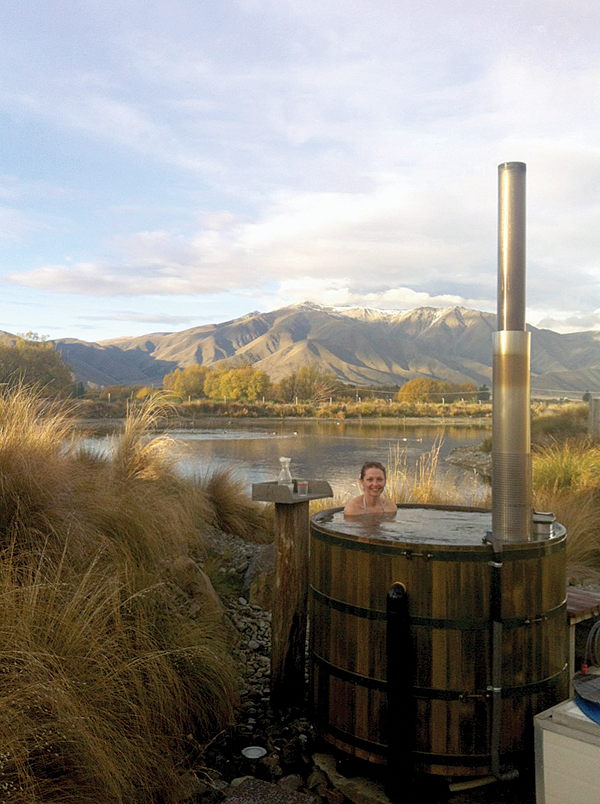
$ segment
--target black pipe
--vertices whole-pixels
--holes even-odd
[[[386,792],[392,801],[412,801],[414,772],[412,753],[414,749],[415,721],[415,704],[413,694],[415,663],[410,628],[410,620],[408,604],[408,596],[405,586],[396,581],[387,593],[387,695],[388,743]]]

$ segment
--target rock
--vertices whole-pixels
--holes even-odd
[[[446,462],[455,465],[465,468],[470,469],[486,478],[491,478],[491,470],[492,458],[491,453],[485,452],[478,447],[468,446],[454,448],[445,458]]]
[[[278,781],[283,775],[283,771],[277,757],[268,756],[258,762],[258,767],[262,773],[257,774],[261,776],[266,775],[270,781]]]
[[[393,804],[385,792],[383,784],[377,781],[363,777],[346,778],[337,771],[335,758],[329,754],[320,753],[312,755],[315,766],[325,773],[331,785],[350,801],[354,804]]]
[[[291,774],[281,778],[278,782],[278,785],[288,790],[299,790],[304,784],[302,777],[296,774]]]
[[[256,779],[251,779],[244,782],[224,800],[230,804],[316,804],[316,799],[311,795],[284,789],[280,785],[275,785]]]
[[[340,790],[333,788],[335,789],[331,789],[325,790],[322,796],[328,804],[344,804],[345,798],[344,794]]]
[[[206,610],[206,606],[223,614],[223,605],[208,576],[191,557],[182,555],[175,558],[165,567],[165,574],[170,582],[180,589],[187,597],[190,602],[188,605],[197,604]]]
[[[177,801],[181,804],[188,802],[194,802],[202,795],[206,793],[209,789],[208,785],[197,778],[194,773],[190,772],[182,776],[179,780],[179,788],[177,792]]]
[[[250,780],[254,778],[254,777],[246,775],[246,776],[237,777],[233,779],[230,783],[230,788],[236,788],[240,786],[240,784],[241,784],[247,780]]]
[[[327,786],[328,782],[328,777],[321,769],[315,768],[307,779],[307,788],[311,790],[315,790],[321,785]]]
[[[272,594],[274,579],[275,553],[275,545],[272,543],[259,546],[250,560],[248,568],[244,575],[242,591],[251,604],[257,605],[266,610],[271,610]]]

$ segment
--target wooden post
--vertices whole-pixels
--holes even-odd
[[[275,502],[275,585],[272,604],[271,639],[271,668],[270,687],[272,708],[279,710],[291,707],[303,701],[305,688],[305,664],[307,617],[309,542],[309,500],[334,496],[328,482],[308,480],[308,494],[300,495],[276,483],[253,484],[252,499]]]
[[[275,585],[273,595],[271,635],[271,675],[270,679],[271,703],[274,709],[288,708],[299,702],[298,696],[303,692],[305,680],[305,646],[306,642],[309,538],[309,501],[293,504],[275,504]]]
[[[600,436],[600,398],[592,398],[589,403],[589,435],[595,438]]]

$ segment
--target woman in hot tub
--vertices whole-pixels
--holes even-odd
[[[386,470],[382,463],[375,461],[368,461],[362,466],[359,481],[364,493],[349,501],[344,510],[344,514],[348,516],[357,516],[365,514],[396,514],[397,509],[396,505],[392,500],[382,497],[386,484]]]

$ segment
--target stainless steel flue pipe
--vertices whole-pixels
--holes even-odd
[[[508,162],[499,165],[498,270],[498,300],[497,331],[494,335],[493,350],[493,420],[492,443],[492,534],[495,543],[517,543],[532,540],[532,500],[530,422],[530,334],[526,331],[525,308],[525,208],[526,164],[519,162]]]

